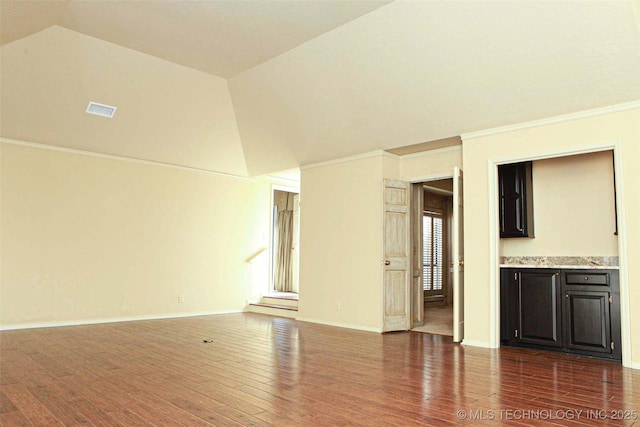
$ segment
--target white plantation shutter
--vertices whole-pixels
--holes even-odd
[[[433,261],[432,265],[433,271],[433,284],[432,288],[435,290],[442,290],[443,276],[443,221],[442,217],[433,219],[433,232],[432,236],[433,246]]]
[[[435,212],[425,212],[423,216],[423,291],[441,291],[443,288],[444,246],[444,226],[442,214]]]
[[[431,268],[432,248],[432,243],[431,239],[432,233],[432,218],[425,214],[423,217],[423,290],[428,291],[432,291],[432,272]]]

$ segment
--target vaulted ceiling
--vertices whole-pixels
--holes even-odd
[[[379,149],[389,149],[438,140],[474,131],[632,101],[640,100],[640,30],[634,8],[639,1],[530,1],[508,2],[484,1],[222,1],[1,1],[0,5],[2,137],[244,175],[255,175]],[[119,106],[114,120],[84,115],[88,100]]]
[[[23,38],[53,25],[58,25],[68,29],[214,75],[227,78],[268,60],[389,2],[391,0],[364,0],[352,1],[336,0],[266,1],[222,0],[186,1],[182,0],[122,1],[105,0],[91,1],[60,0],[30,1],[2,0],[1,35],[2,44]]]

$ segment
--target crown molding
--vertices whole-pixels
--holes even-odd
[[[457,145],[453,146],[445,147],[429,150],[398,156],[401,160],[417,158],[426,157],[436,154],[448,152],[458,151],[462,152],[462,145]]]
[[[351,156],[320,162],[301,166],[300,169],[303,170],[327,166],[348,162],[366,159],[376,157],[385,157],[397,160],[402,157],[382,150],[377,150],[375,151],[369,152]]]
[[[170,168],[194,172],[214,175],[229,178],[238,179],[251,182],[257,182],[257,179],[249,177],[227,173],[169,163],[141,159],[117,155],[98,153],[90,151],[39,143],[30,142],[0,137],[0,143],[5,144],[21,146],[73,154],[99,158],[129,162]]]
[[[394,154],[384,150],[379,150],[341,158],[315,163],[301,166],[300,169],[302,170],[333,165],[341,163],[366,159],[374,157],[384,157],[396,160],[403,160],[424,157],[435,154],[462,150],[462,145],[457,145],[455,146],[443,147],[441,148],[402,155]]]
[[[545,126],[570,121],[592,117],[625,111],[640,108],[640,100],[627,103],[620,104],[568,114],[561,115],[539,120],[532,121],[474,132],[464,134],[460,135],[463,141],[504,133],[522,130],[537,127]]]

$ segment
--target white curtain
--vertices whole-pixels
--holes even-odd
[[[276,291],[283,292],[294,292],[293,285],[292,253],[293,243],[293,212],[287,205],[287,209],[278,212],[275,232],[276,238],[275,244],[274,275],[274,287]]]

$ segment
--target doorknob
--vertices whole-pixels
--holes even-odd
[[[384,260],[386,261],[383,261],[383,264],[388,266],[389,265],[392,263],[388,260]]]

